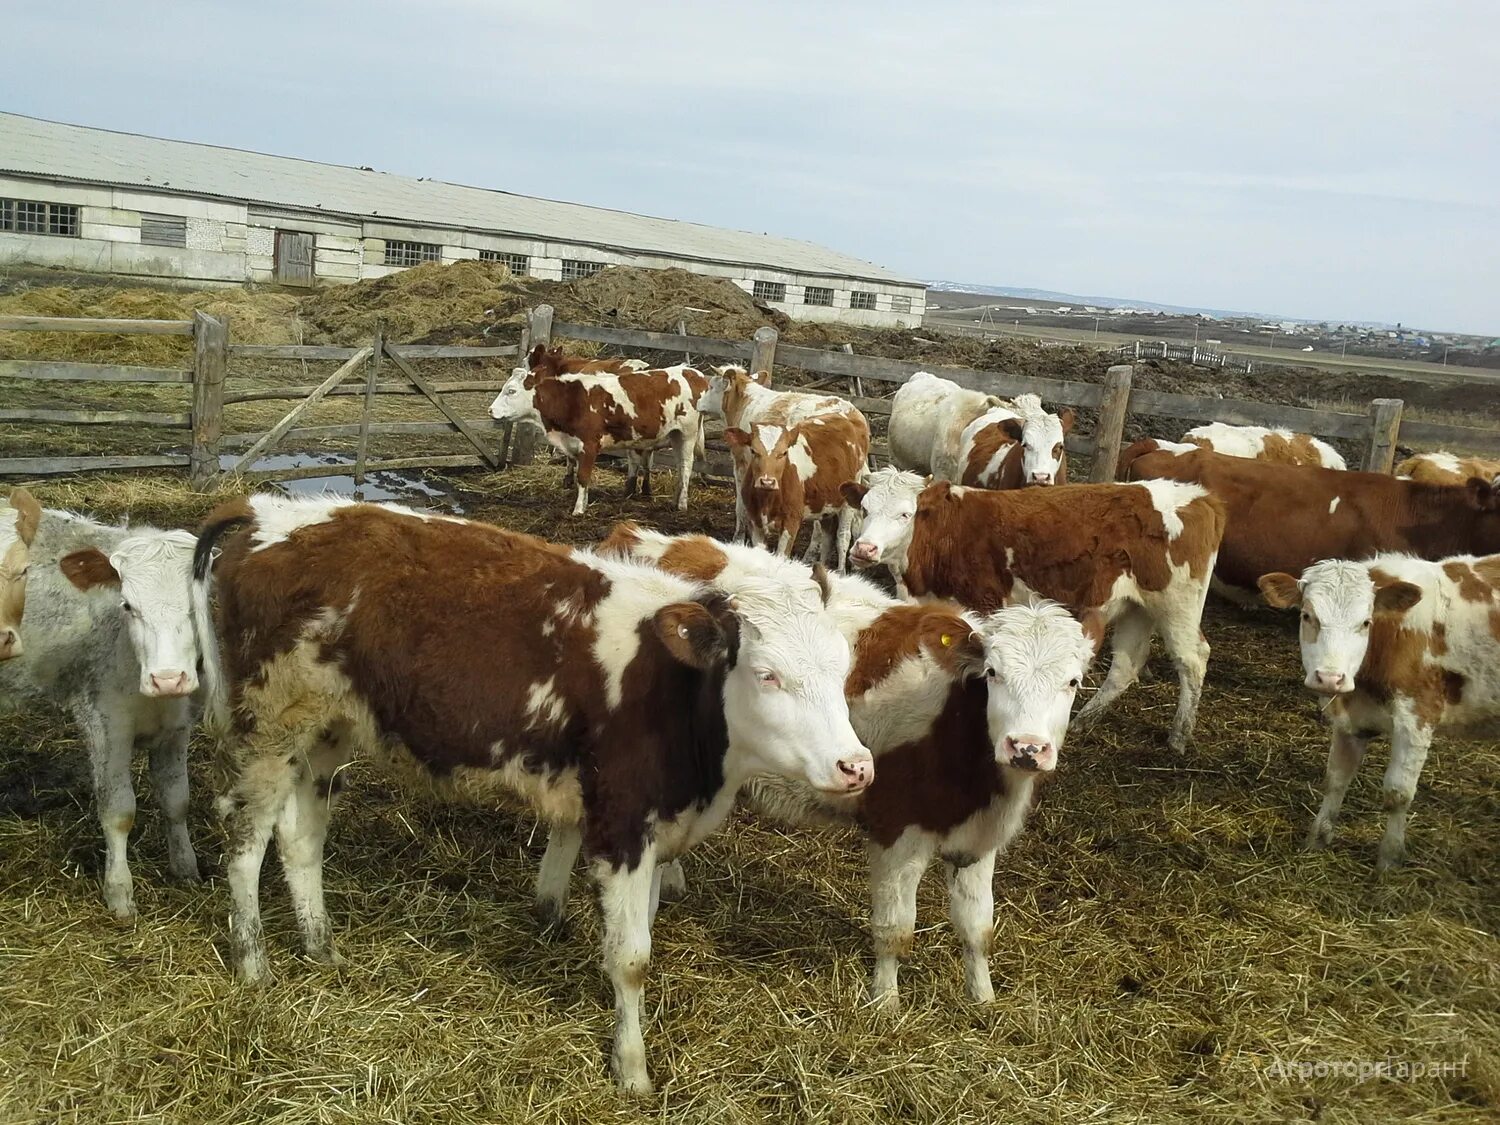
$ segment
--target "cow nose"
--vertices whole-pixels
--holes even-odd
[[[1027,770],[1049,770],[1055,767],[1056,751],[1050,741],[1044,737],[1029,734],[1007,736],[1004,741],[1004,750],[1010,765]]]
[[[22,654],[22,646],[19,634],[16,629],[8,627],[0,631],[0,660],[7,660]]]
[[[760,475],[757,486],[762,489],[773,490],[778,489],[778,481],[774,476],[768,475]]]
[[[854,545],[851,552],[851,558],[860,561],[874,561],[878,553],[877,547],[872,543],[860,539]]]
[[[848,792],[857,792],[863,790],[874,780],[874,767],[873,760],[869,758],[858,758],[849,760],[839,760],[836,766]]]
[[[174,696],[186,694],[188,690],[188,674],[185,670],[176,672],[151,673],[150,682],[154,693],[164,696]]]
[[[1347,680],[1347,675],[1342,672],[1331,672],[1319,670],[1314,673],[1317,687],[1336,692],[1342,690]]]
[[[1051,485],[1053,478],[1052,474],[1048,472],[1037,472],[1032,474],[1031,479],[1033,484],[1042,485]]]

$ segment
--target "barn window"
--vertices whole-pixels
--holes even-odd
[[[834,301],[834,289],[825,287],[807,286],[804,291],[804,305],[832,307]]]
[[[497,250],[481,249],[479,253],[479,260],[504,264],[512,275],[517,277],[529,275],[529,259],[527,255],[506,252]]]
[[[876,294],[868,291],[851,291],[850,308],[858,310],[874,310],[876,306]]]
[[[565,281],[590,277],[606,268],[604,263],[583,260],[563,259],[561,265],[561,279]]]
[[[786,287],[784,283],[777,282],[755,281],[753,285],[753,298],[758,301],[769,302],[784,302],[786,298]]]
[[[68,237],[79,237],[79,210],[77,206],[34,201],[5,199],[0,201],[0,231],[33,234],[44,234]]]
[[[438,244],[401,240],[386,240],[383,263],[388,266],[403,267],[415,266],[427,262],[440,261],[442,247]]]
[[[145,244],[170,247],[185,248],[187,243],[186,217],[142,213],[141,218],[141,242]]]
[[[899,313],[910,313],[912,310],[912,298],[909,296],[892,296],[891,300],[892,304],[892,312]]]

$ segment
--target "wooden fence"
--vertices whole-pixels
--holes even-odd
[[[890,395],[916,371],[927,370],[970,388],[1007,397],[1031,391],[1052,405],[1080,407],[1097,420],[1088,432],[1068,435],[1068,452],[1092,460],[1091,480],[1111,480],[1131,414],[1186,420],[1280,427],[1360,444],[1362,468],[1389,472],[1398,443],[1500,456],[1500,431],[1404,420],[1401,400],[1375,399],[1363,415],[1135,389],[1129,365],[1111,366],[1103,383],[1050,379],[900,360],[781,344],[774,329],[762,328],[746,341],[556,322],[548,305],[530,311],[519,345],[480,347],[393,344],[377,332],[365,347],[231,344],[225,324],[199,312],[189,322],[0,316],[0,331],[56,331],[192,336],[192,367],[177,369],[41,360],[0,360],[0,387],[10,380],[190,385],[191,410],[174,412],[0,406],[0,423],[109,424],[187,431],[187,452],[142,456],[0,457],[0,476],[28,476],[107,469],[185,468],[199,487],[218,476],[224,451],[240,452],[230,470],[258,479],[326,476],[338,471],[325,465],[275,470],[255,470],[256,461],[289,442],[356,437],[354,474],[425,467],[492,467],[531,459],[540,436],[529,426],[512,435],[508,424],[462,417],[444,398],[450,393],[498,392],[504,379],[436,383],[420,374],[414,360],[512,357],[534,344],[571,340],[736,362],[761,371],[778,364],[814,375],[811,387],[842,392],[868,415],[890,415]],[[262,386],[235,393],[229,365],[232,357],[337,362],[333,372],[316,384]],[[368,460],[371,436],[461,434],[473,452]],[[293,400],[292,408],[268,430],[226,435],[223,409],[238,402]],[[433,421],[374,422],[372,402],[379,395],[424,396],[442,417]],[[302,424],[306,414],[324,398],[363,396],[359,422],[317,426]]]

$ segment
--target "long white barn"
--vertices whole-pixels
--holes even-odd
[[[612,265],[680,268],[733,281],[757,299],[796,318],[881,327],[916,327],[925,307],[925,287],[877,266],[811,243],[350,167],[71,125],[0,112],[0,266],[28,264],[118,275],[216,284],[262,281],[308,286],[376,277],[419,263],[479,258],[504,261],[515,273],[566,281]]]

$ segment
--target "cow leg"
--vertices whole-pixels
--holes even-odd
[[[626,500],[633,497],[637,490],[637,476],[639,468],[638,455],[636,451],[628,449],[625,451],[626,467],[626,478],[623,495]]]
[[[1306,848],[1314,850],[1321,849],[1331,843],[1336,821],[1348,788],[1362,761],[1369,742],[1347,731],[1335,730],[1332,736],[1326,765],[1323,802],[1306,838]]]
[[[988,958],[993,930],[994,908],[993,881],[997,850],[993,849],[962,866],[946,859],[944,867],[950,902],[950,920],[963,945],[966,987],[970,998],[984,1004],[994,999]]]
[[[1104,710],[1134,682],[1149,653],[1154,624],[1151,618],[1143,608],[1133,605],[1126,609],[1114,623],[1111,638],[1111,662],[1105,680],[1094,696],[1077,714],[1077,719],[1086,722]]]
[[[575,502],[572,515],[583,515],[588,501],[588,491],[591,481],[593,469],[598,455],[598,447],[586,446],[580,451],[577,461],[577,488]]]
[[[642,992],[651,952],[650,909],[655,872],[654,843],[648,843],[637,866],[613,866],[602,860],[595,863],[594,876],[598,886],[603,926],[603,961],[614,988],[616,1021],[612,1063],[617,1082],[627,1093],[648,1094],[653,1090],[647,1071],[641,1025]]]
[[[1169,615],[1159,623],[1164,647],[1170,655],[1177,670],[1179,683],[1178,705],[1169,737],[1169,747],[1178,753],[1185,750],[1192,736],[1210,654],[1210,647],[1201,630],[1201,612],[1196,616],[1189,613]]]
[[[1418,725],[1409,715],[1403,716],[1398,713],[1391,735],[1391,754],[1383,785],[1383,801],[1387,814],[1386,829],[1378,850],[1377,870],[1383,872],[1403,863],[1405,852],[1405,829],[1410,805],[1430,747],[1432,730]]]
[[[638,456],[638,463],[643,478],[642,485],[642,492],[645,499],[653,499],[653,486],[652,479],[654,450],[648,449],[641,452]]]
[[[338,771],[350,758],[341,752],[338,737],[332,737],[297,765],[294,783],[275,823],[277,847],[288,889],[303,938],[305,954],[315,961],[336,965],[342,960],[333,947],[332,930],[327,913],[322,881],[325,838],[339,784]]]
[[[918,884],[935,851],[933,839],[919,829],[909,828],[888,848],[872,842],[868,846],[872,905],[871,922],[875,959],[868,1000],[873,1007],[890,1012],[899,1010],[900,1002],[897,985],[899,962],[910,954],[915,926]]]
[[[811,529],[808,542],[804,552],[802,560],[804,564],[811,565],[821,561],[823,557],[822,527],[821,521],[814,519]]]
[[[701,432],[701,427],[692,434],[678,432],[674,438],[676,444],[678,481],[676,504],[678,510],[687,511],[690,481],[698,439],[697,435]]]
[[[189,801],[188,750],[191,719],[187,699],[163,701],[162,727],[148,738],[149,757],[155,794],[165,822],[169,874],[176,881],[199,882],[201,875],[187,825]]]
[[[855,515],[855,510],[847,505],[839,509],[835,534],[836,568],[840,573],[848,570],[848,555],[851,545]]]
[[[565,928],[566,907],[569,896],[571,875],[582,844],[582,830],[580,825],[563,822],[554,822],[549,825],[546,848],[538,872],[535,888],[533,909],[539,928],[544,935],[560,934]]]
[[[127,857],[128,837],[135,821],[136,801],[131,778],[131,756],[134,740],[127,704],[117,697],[107,696],[95,702],[79,702],[72,710],[87,745],[92,773],[96,811],[105,839],[105,866],[102,883],[106,903],[117,918],[127,920],[136,917],[132,879]]]
[[[565,454],[566,464],[566,468],[564,480],[564,491],[573,491],[576,487],[577,461],[573,456]]]
[[[296,766],[309,748],[310,739],[302,740],[283,730],[269,738],[263,726],[236,755],[239,766],[229,793],[216,802],[225,822],[228,845],[227,880],[231,896],[230,939],[232,964],[240,978],[251,983],[264,979],[268,971],[259,904],[260,875],[267,846],[297,778]]]
[[[658,866],[660,872],[659,891],[661,900],[667,902],[676,901],[686,897],[688,888],[681,859],[674,859]]]

